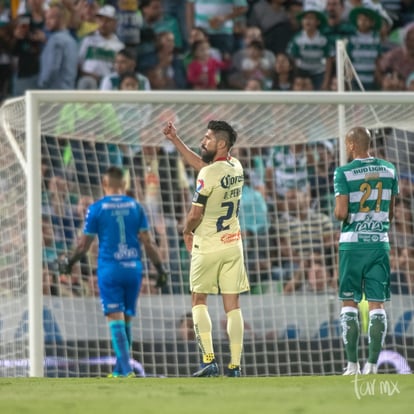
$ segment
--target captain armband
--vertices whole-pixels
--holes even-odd
[[[196,204],[199,204],[205,206],[207,202],[208,198],[207,196],[203,195],[196,191],[193,196],[192,202]]]

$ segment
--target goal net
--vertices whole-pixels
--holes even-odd
[[[161,291],[154,288],[153,271],[148,261],[144,259],[144,280],[133,325],[133,363],[138,375],[157,376],[189,376],[198,366],[200,359],[191,324],[191,300],[188,290],[189,259],[181,235],[182,221],[190,205],[196,175],[163,136],[162,129],[168,121],[174,122],[182,139],[196,151],[211,119],[223,119],[232,124],[239,133],[233,154],[243,162],[246,173],[240,216],[244,239],[245,258],[252,290],[240,298],[245,320],[244,373],[251,376],[284,375],[340,374],[345,363],[339,321],[340,304],[336,296],[338,223],[333,216],[332,171],[343,157],[343,137],[346,130],[355,125],[365,125],[374,133],[373,154],[383,156],[396,164],[401,176],[401,191],[391,237],[393,248],[393,301],[387,305],[389,324],[385,347],[380,360],[380,372],[409,372],[414,365],[413,249],[413,212],[414,94],[199,92],[28,92],[25,98],[6,101],[0,109],[0,284],[0,376],[57,376],[64,377],[103,376],[110,372],[114,362],[107,325],[101,311],[96,284],[96,245],[75,268],[71,278],[58,274],[55,259],[72,249],[82,229],[83,217],[87,206],[102,195],[100,184],[101,175],[109,165],[122,166],[128,180],[128,192],[143,204],[150,220],[151,230],[170,273],[169,285]],[[212,319],[215,351],[222,368],[228,363],[229,353],[224,314],[220,297],[210,296],[208,304]],[[366,357],[367,339],[363,333],[360,348],[361,361]]]

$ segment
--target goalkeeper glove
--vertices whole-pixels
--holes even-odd
[[[167,285],[168,276],[168,272],[164,269],[163,265],[161,263],[156,265],[155,266],[157,271],[157,275],[155,287],[160,288],[161,288]]]
[[[70,259],[66,256],[64,256],[58,259],[58,268],[59,274],[63,274],[67,275],[71,274],[72,269],[72,265],[70,265],[69,260]]]

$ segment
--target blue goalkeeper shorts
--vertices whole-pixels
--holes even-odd
[[[99,262],[97,270],[99,291],[103,313],[106,315],[113,313],[122,312],[129,316],[135,316],[136,312],[136,306],[142,280],[142,263],[139,261],[130,261],[117,263],[109,262]]]

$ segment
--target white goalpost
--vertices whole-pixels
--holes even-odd
[[[151,267],[145,262],[145,288],[140,295],[137,316],[133,321],[133,359],[138,374],[154,376],[189,376],[199,363],[199,352],[183,321],[192,307],[188,290],[188,257],[180,239],[180,221],[191,200],[195,175],[181,160],[161,134],[166,121],[173,121],[184,141],[196,150],[210,119],[224,119],[236,127],[239,136],[233,152],[244,162],[252,186],[268,209],[264,212],[255,204],[248,204],[240,217],[245,229],[245,253],[253,291],[240,297],[247,327],[243,366],[246,375],[330,375],[340,373],[344,359],[338,320],[340,305],[335,292],[337,231],[339,225],[332,216],[332,194],[325,164],[336,165],[344,160],[342,141],[344,131],[355,125],[364,125],[374,132],[373,151],[395,163],[400,172],[411,181],[414,152],[414,93],[360,93],[356,92],[320,93],[154,91],[150,92],[54,91],[28,91],[25,97],[4,102],[0,110],[0,184],[3,194],[0,199],[0,224],[3,232],[0,242],[0,376],[101,376],[109,372],[113,362],[109,334],[92,284],[96,269],[94,252],[75,270],[72,280],[62,277],[53,266],[54,260],[62,253],[71,249],[81,227],[83,203],[100,197],[99,176],[109,164],[118,163],[126,171],[130,193],[147,208],[153,232],[171,274],[168,287],[159,292],[151,286]],[[287,236],[287,225],[299,203],[283,204],[278,189],[268,180],[282,169],[273,149],[293,146],[303,152],[304,165],[291,167],[290,173],[299,173],[299,167],[305,169],[312,193],[308,207],[324,217],[325,221],[312,227],[313,235]],[[413,305],[414,279],[401,282],[405,290],[395,293],[387,307],[390,324],[381,364],[384,372],[409,372],[414,363]],[[212,317],[214,342],[221,367],[227,362],[228,346],[220,297],[211,297],[208,302]],[[398,257],[405,248],[410,250],[413,222],[407,213],[398,225],[407,230],[393,236]],[[408,260],[403,263],[396,259],[393,271],[400,275],[410,270]],[[361,336],[361,359],[366,353],[366,335]],[[403,195],[414,206],[414,195]],[[258,230],[264,214],[268,223]]]

